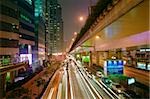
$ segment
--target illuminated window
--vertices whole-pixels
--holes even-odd
[[[32,0],[24,0],[31,5],[32,5]]]
[[[32,22],[28,17],[22,14],[20,14],[21,19],[22,19],[29,22],[30,24]]]

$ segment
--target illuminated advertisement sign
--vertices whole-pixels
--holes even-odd
[[[135,83],[135,79],[133,78],[129,78],[128,81],[128,85]]]
[[[104,62],[104,69],[105,75],[116,74],[123,74],[123,68],[124,62],[121,60],[108,60]]]
[[[90,62],[90,56],[82,56],[82,62]]]
[[[32,64],[32,54],[20,54],[20,58],[21,62],[28,61],[29,61],[29,64]]]
[[[144,69],[146,69],[146,63],[138,62],[137,63],[137,68]]]

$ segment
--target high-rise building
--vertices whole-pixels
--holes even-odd
[[[63,51],[63,45],[62,47],[63,43],[63,22],[62,18],[61,7],[57,0],[49,0],[48,3],[47,7],[48,5],[47,13],[48,11],[48,37],[49,35],[48,39],[49,37],[47,44],[48,42],[48,50],[49,48],[48,52],[52,54],[53,53],[59,53]]]
[[[45,30],[45,13],[46,7],[45,3],[46,5],[46,0],[35,0],[35,33],[36,41],[35,43],[38,53],[37,52],[38,61],[39,59],[42,66],[42,60],[45,60],[46,55],[45,50],[46,46],[45,48],[45,36],[46,38],[45,33],[46,33]]]
[[[35,17],[40,16],[44,17],[45,16],[46,4],[46,0],[36,0],[34,1],[35,5]]]
[[[26,54],[30,55],[28,54],[32,55],[30,57],[32,61],[36,59],[35,52],[36,54],[35,47],[35,38],[34,27],[35,29],[34,20],[34,4],[33,0],[16,0],[18,1],[19,19],[19,52],[21,56],[21,54],[26,55],[24,54],[28,55]],[[23,59],[22,57],[21,59]],[[31,62],[30,63],[31,65]]]
[[[18,35],[19,29],[19,21],[18,12],[19,12],[17,7],[17,3],[16,0],[1,0],[0,2],[0,63],[2,63],[1,60],[4,58],[8,58],[12,59],[15,54],[18,53],[19,53],[19,46],[18,48],[19,40],[19,33]],[[0,64],[1,65],[3,64]]]
[[[18,11],[17,4],[16,0],[1,0],[0,3],[0,68],[3,65],[8,65],[11,61],[11,60],[16,53],[19,53],[19,45],[18,47],[19,41],[19,33],[18,35],[19,28]],[[7,74],[6,73],[2,74],[4,73],[0,74],[0,98],[3,99],[4,95],[5,97],[6,91],[6,81],[7,83],[6,76]]]
[[[31,54],[32,57],[34,53],[35,40],[34,25],[34,9],[33,0],[1,0],[0,5],[0,42],[0,57],[3,58],[9,57],[9,58],[13,59],[16,54],[18,55],[25,54]],[[21,59],[23,59],[22,57]]]

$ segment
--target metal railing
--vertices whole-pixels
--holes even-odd
[[[12,59],[10,58],[1,58],[0,61],[0,67],[3,66],[5,66],[13,64],[12,61]]]

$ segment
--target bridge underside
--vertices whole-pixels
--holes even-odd
[[[112,22],[112,23],[108,25],[104,28],[98,28],[95,30],[93,30],[94,34],[79,46],[95,46],[95,50],[98,51],[102,51],[114,49],[119,48],[123,48],[135,46],[145,45],[149,44],[149,20],[149,4],[148,0],[146,0],[142,2],[134,7],[116,20]],[[93,48],[81,48],[84,49],[93,50]],[[98,39],[94,38],[97,36],[101,37]],[[104,19],[106,23],[109,20]]]

